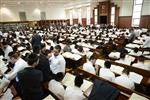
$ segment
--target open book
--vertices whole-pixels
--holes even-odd
[[[6,65],[2,59],[4,58],[1,56],[0,57],[0,69],[2,73],[5,73],[7,70],[8,69]]]
[[[42,100],[56,100],[50,95],[47,96],[47,97]]]
[[[63,80],[62,81],[63,85],[68,86],[74,87],[72,86],[74,86],[74,82],[75,76],[69,73],[66,73],[66,74]],[[84,79],[83,83],[80,88],[81,88],[81,89],[84,93],[92,84],[93,86],[93,83],[89,81],[85,80]]]
[[[129,99],[130,100],[150,100],[148,99],[147,98],[142,96],[135,93],[133,93]]]
[[[97,59],[95,63],[96,65],[100,65],[98,66],[104,67],[104,62],[106,61],[99,59]]]
[[[129,78],[134,82],[138,84],[140,84],[143,78],[143,76],[134,72],[130,72],[129,74]]]
[[[129,43],[131,44],[127,44],[126,47],[131,48],[139,48],[140,46],[141,45],[133,44]]]
[[[77,54],[73,54],[70,52],[66,52],[62,54],[64,57],[76,60],[78,60],[82,57],[81,56]]]
[[[110,70],[115,73],[121,75],[123,70],[124,70],[124,68],[119,66],[113,65],[111,65]]]

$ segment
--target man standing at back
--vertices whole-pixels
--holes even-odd
[[[33,36],[31,41],[32,47],[33,48],[35,46],[41,46],[41,43],[42,39],[40,35],[37,35],[39,34],[35,32]]]

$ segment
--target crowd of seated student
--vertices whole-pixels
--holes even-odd
[[[113,38],[112,35],[120,36],[129,40],[127,43],[132,41],[135,39],[135,35],[133,31],[133,37],[130,32],[129,34],[129,38],[128,36],[125,37],[125,31],[121,30],[114,29],[100,28],[93,28],[87,27],[85,28],[73,26],[51,26],[48,28],[41,28],[33,29],[28,28],[25,30],[16,31],[2,32],[3,33],[1,37],[1,52],[2,56],[4,53],[4,58],[11,62],[11,63],[15,64],[13,68],[11,73],[7,75],[3,75],[10,81],[14,79],[18,80],[17,76],[16,78],[17,73],[27,67],[29,65],[23,64],[18,64],[17,61],[25,63],[28,61],[28,55],[32,52],[38,55],[39,57],[39,62],[35,68],[41,71],[43,75],[43,77],[42,82],[49,81],[56,76],[60,72],[65,73],[65,62],[64,58],[61,54],[61,50],[63,50],[63,52],[72,52],[78,54],[82,54],[84,53],[87,55],[85,52],[85,48],[81,44],[84,43],[91,45],[93,48],[96,44],[96,48],[101,50],[103,51],[99,51],[102,55],[106,55],[106,58],[110,52],[114,50],[118,51],[123,52],[121,48],[120,51],[117,47],[118,44],[113,43],[114,36]],[[100,69],[100,77],[106,76],[106,71],[112,75],[110,76],[115,76],[111,73],[109,69],[111,65],[109,62],[106,62],[105,67]],[[91,72],[95,74],[95,70],[93,68],[93,58],[91,58],[89,63],[84,65],[84,68],[87,69],[86,66],[89,65],[93,71]],[[124,62],[125,54],[121,53],[120,57],[120,61]],[[65,40],[66,40],[66,43],[64,47],[62,43],[60,43],[60,39]],[[143,46],[147,45],[149,48],[149,44],[148,42]],[[8,78],[7,76],[12,74],[12,77]],[[114,77],[109,80],[114,81]],[[20,51],[19,47],[23,47]],[[109,51],[110,47],[113,50]],[[24,60],[20,57],[23,56]],[[102,42],[98,42],[99,39]],[[146,41],[150,39],[148,38]],[[9,56],[8,54],[10,54],[10,58]],[[126,45],[126,43],[123,44]],[[96,72],[97,74],[97,69]]]

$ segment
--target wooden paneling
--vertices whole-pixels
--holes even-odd
[[[100,2],[99,5],[99,16],[107,16],[109,12],[109,3],[111,2]]]
[[[73,19],[73,24],[78,24],[78,19]]]
[[[146,28],[150,29],[150,15],[142,15],[141,18],[140,23],[140,27]]]
[[[119,19],[118,23],[119,21],[119,28],[131,28],[132,16],[120,16]]]
[[[91,18],[91,24],[94,24],[94,18]]]
[[[84,26],[88,25],[87,24],[86,18],[82,18],[82,25]]]
[[[132,20],[132,16],[120,16],[118,22],[119,29],[120,28],[131,28]],[[139,27],[142,28],[146,28],[150,29],[150,15],[142,15],[141,18]],[[117,24],[116,23],[116,25],[117,25]]]
[[[119,21],[118,23],[119,19],[119,9],[121,8],[116,6],[115,15],[115,24],[117,28],[119,25]]]

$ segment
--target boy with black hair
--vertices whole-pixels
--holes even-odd
[[[83,83],[83,76],[79,75],[78,74],[75,78],[74,82],[75,86],[73,87],[67,87],[64,94],[64,100],[84,100],[85,98],[81,89],[80,88]]]
[[[124,69],[121,76],[116,77],[115,82],[116,83],[130,89],[134,89],[135,87],[134,82],[130,79],[128,75],[129,75],[129,70],[128,69]]]
[[[62,86],[61,82],[64,76],[63,73],[60,72],[55,75],[54,79],[51,80],[48,85],[49,90],[55,94],[62,100],[63,100],[64,93],[65,91],[63,85]]]
[[[115,74],[110,70],[111,64],[111,62],[109,61],[105,61],[104,66],[104,68],[101,68],[99,72],[99,76],[110,81],[114,81],[115,77]]]
[[[28,56],[28,62],[27,60],[28,66],[28,67],[19,72],[18,73],[17,75],[18,77],[20,88],[22,91],[22,100],[42,100],[43,98],[43,94],[44,94],[42,89],[43,75],[41,71],[34,68],[37,66],[37,65],[39,61],[39,57],[36,54],[32,53]],[[32,85],[31,83],[32,81]]]

